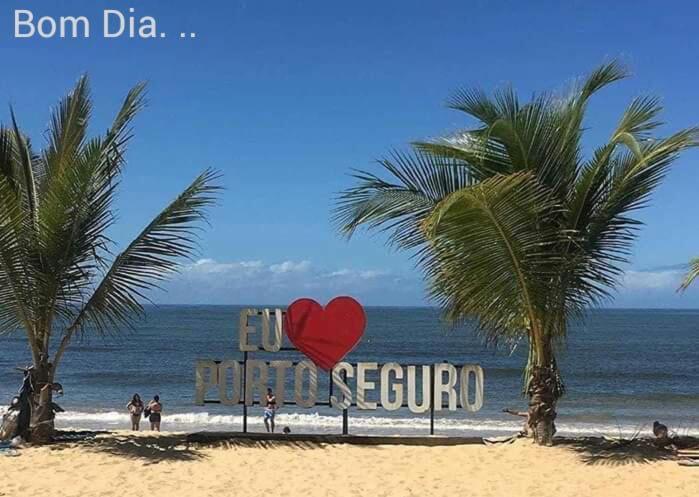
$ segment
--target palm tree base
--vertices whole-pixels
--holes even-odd
[[[34,444],[46,444],[52,442],[55,431],[54,419],[47,419],[38,421],[32,423],[30,430],[30,441]]]
[[[32,401],[31,418],[29,436],[31,442],[37,444],[42,444],[51,442],[55,431],[55,426],[54,422],[55,416],[53,400],[52,367],[50,363],[42,363],[32,371],[32,382],[35,389],[32,395]]]
[[[555,409],[556,405],[556,389],[557,375],[553,368],[547,367],[533,367],[528,391],[530,398],[528,412],[528,423],[534,439],[537,444],[547,446],[553,445],[553,437],[556,430],[554,422],[557,414]]]

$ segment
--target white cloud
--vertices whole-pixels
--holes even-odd
[[[200,259],[193,263],[186,266],[183,271],[192,274],[218,274],[225,273],[229,274],[240,273],[248,273],[257,271],[262,269],[263,265],[262,261],[245,261],[222,263],[216,261],[212,259],[205,258]]]
[[[386,276],[390,275],[390,273],[386,271],[372,270],[367,270],[363,271],[359,271],[359,277],[363,279],[372,279],[384,276]]]
[[[344,268],[323,274],[322,277],[329,278],[359,279],[368,280],[386,276],[390,276],[391,272],[376,270],[352,270]]]
[[[257,260],[247,261],[221,262],[208,258],[202,258],[191,264],[185,266],[184,272],[193,275],[222,274],[233,276],[239,274],[244,275],[248,275],[252,273],[269,273],[278,274],[303,272],[309,270],[311,266],[310,261],[300,261],[298,262],[289,260],[267,266],[261,261]]]
[[[188,265],[165,286],[167,292],[154,292],[152,298],[158,303],[281,305],[302,297],[312,297],[322,303],[338,295],[351,295],[366,305],[422,305],[426,304],[423,280],[419,274],[398,274],[377,268],[319,267],[307,260],[263,261],[259,260],[221,261],[209,258],[203,258]],[[621,279],[618,294],[607,304],[616,307],[697,307],[699,300],[699,285],[681,294],[676,292],[684,273],[684,267],[680,268],[670,266],[651,270],[628,270]]]
[[[219,261],[209,258],[202,258],[188,265],[165,286],[167,293],[152,295],[155,301],[162,303],[258,304],[264,303],[279,304],[301,297],[311,297],[324,302],[337,295],[351,295],[368,304],[396,305],[401,304],[415,305],[423,302],[423,286],[420,278],[412,276],[407,278],[387,271],[373,268],[319,268],[307,260],[296,261],[292,260],[271,263],[259,260],[237,261]]]
[[[339,277],[344,276],[350,274],[350,270],[348,269],[340,269],[326,274],[323,276],[330,278]]]
[[[269,266],[269,270],[273,273],[280,274],[278,273],[304,272],[310,269],[310,261],[302,261],[298,262],[290,261],[285,261],[278,264],[274,264]]]
[[[621,281],[621,286],[627,290],[647,290],[670,289],[674,289],[678,288],[681,282],[683,274],[680,270],[649,271],[635,271],[631,270],[626,272]]]

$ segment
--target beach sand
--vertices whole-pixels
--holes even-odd
[[[622,495],[645,496],[699,496],[699,467],[682,467],[672,460],[662,460],[656,455],[634,450],[607,450],[589,443],[565,442],[553,448],[536,447],[528,439],[502,445],[420,446],[384,445],[373,446],[327,445],[305,442],[270,442],[236,441],[186,446],[184,435],[168,434],[154,435],[117,432],[78,442],[23,449],[14,457],[0,456],[1,496],[30,495],[77,496],[120,496],[149,494],[167,497],[221,495],[250,496],[501,496],[601,496]]]

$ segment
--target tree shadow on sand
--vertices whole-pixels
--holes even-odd
[[[140,460],[147,464],[155,464],[165,461],[180,461],[184,462],[201,460],[207,457],[202,449],[231,449],[241,447],[270,449],[281,446],[293,447],[300,450],[323,449],[323,445],[307,441],[284,438],[272,439],[241,438],[232,437],[212,439],[194,437],[190,434],[172,434],[168,433],[152,434],[122,434],[103,431],[60,432],[51,446],[52,450],[63,450],[68,448],[79,447],[89,451],[104,453],[119,457]]]
[[[279,447],[289,447],[300,450],[323,450],[329,445],[352,443],[364,437],[324,435],[265,433],[250,432],[246,433],[214,432],[200,432],[187,435],[188,442],[201,447],[212,448],[249,448],[272,449]],[[366,442],[361,444],[372,446]]]
[[[176,434],[157,434],[149,435],[143,434],[125,435],[107,432],[89,431],[60,433],[50,447],[54,450],[63,450],[67,448],[79,447],[89,451],[99,452],[126,458],[140,460],[147,464],[154,464],[165,461],[193,461],[202,459],[204,456],[196,446],[187,443],[186,435]]]
[[[194,442],[197,446],[209,448],[225,448],[229,449],[236,448],[248,448],[271,449],[282,447],[292,447],[301,450],[324,450],[324,444],[309,441],[299,440],[267,439],[248,439],[230,438],[230,439],[208,442]]]
[[[581,459],[585,464],[596,465],[614,465],[647,464],[662,460],[672,460],[677,457],[671,448],[658,447],[653,440],[644,438],[630,439],[608,439],[595,437],[583,438],[557,440],[556,445],[573,451],[579,454]]]

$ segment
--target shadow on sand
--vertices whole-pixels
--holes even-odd
[[[646,438],[628,439],[609,439],[594,437],[556,440],[556,446],[568,449],[577,452],[585,464],[596,465],[613,465],[646,464],[662,460],[676,460],[676,452],[671,447],[659,447],[654,440]]]
[[[58,433],[51,446],[51,450],[61,450],[78,446],[87,450],[142,461],[146,464],[155,464],[165,461],[197,461],[207,457],[201,449],[248,447],[270,449],[279,446],[290,446],[301,450],[323,449],[323,445],[311,441],[290,439],[283,437],[276,438],[262,437],[243,438],[231,437],[197,437],[197,434],[179,434],[175,433],[147,434],[142,432],[137,434],[124,434],[105,431],[72,431]]]
[[[151,435],[141,434],[128,435],[103,431],[81,431],[77,432],[60,432],[51,446],[51,450],[61,450],[78,446],[86,450],[104,453],[125,458],[140,460],[147,464],[154,464],[164,461],[195,461],[203,458],[197,447],[187,444],[186,435],[174,434]]]
[[[154,434],[141,432],[137,434],[102,431],[72,431],[59,433],[51,448],[56,451],[78,446],[88,450],[141,461],[145,464],[155,464],[165,461],[196,461],[208,457],[203,449],[223,449],[246,448],[273,449],[277,447],[291,447],[302,450],[324,450],[328,444],[356,444],[379,450],[377,445],[392,444],[430,446],[482,444],[482,439],[437,437],[431,438],[372,437],[295,435],[272,435],[260,433],[214,433],[210,432],[185,434],[170,433]],[[646,438],[626,439],[608,439],[596,437],[557,438],[555,447],[576,452],[584,463],[592,465],[614,465],[645,464],[657,461],[677,459],[676,451],[672,448],[659,447],[654,440]],[[699,438],[685,438],[677,441],[677,448],[699,447]]]

